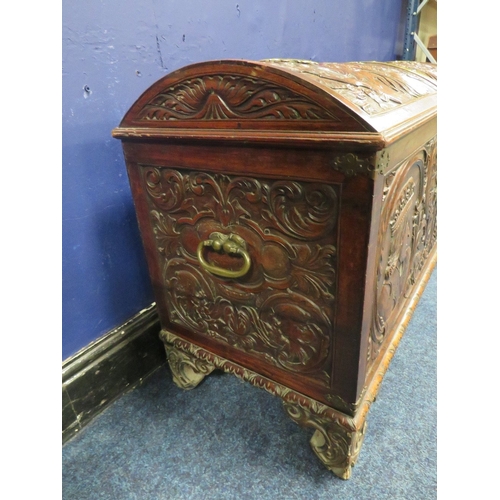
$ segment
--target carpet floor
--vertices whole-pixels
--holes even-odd
[[[429,500],[437,497],[437,474],[436,429],[437,414],[436,365],[436,335],[437,269],[431,277],[381,386],[379,394],[368,415],[367,432],[359,458],[350,480],[343,481],[324,468],[308,445],[312,431],[298,427],[285,413],[279,399],[228,374],[213,372],[193,391],[182,391],[173,384],[168,368],[165,364],[131,392],[127,393],[96,418],[62,448],[63,500],[144,500],[183,499],[210,500],[235,499],[312,500],[317,499],[376,500],[380,499]]]

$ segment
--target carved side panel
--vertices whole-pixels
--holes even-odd
[[[142,166],[142,175],[150,206],[150,215],[163,268],[163,282],[167,292],[170,321],[197,333],[251,354],[281,369],[311,377],[328,388],[331,372],[331,354],[336,278],[336,227],[338,215],[338,187],[333,185],[280,180],[274,181],[199,172],[187,172],[174,169]],[[250,270],[245,276],[235,279],[218,277],[205,270],[197,258],[197,246],[214,232],[237,235],[245,241],[251,260]],[[208,250],[205,257],[216,267],[241,268],[241,259]]]
[[[436,243],[437,233],[437,144],[435,139],[428,143],[420,153],[411,158],[396,170],[386,176],[382,197],[383,203],[378,242],[378,262],[375,286],[375,303],[367,356],[369,369],[376,359],[387,336],[392,330],[397,317],[411,293],[415,284],[419,280],[423,267]]]

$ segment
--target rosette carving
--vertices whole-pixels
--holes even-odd
[[[163,277],[171,322],[259,357],[284,370],[308,375],[328,387],[331,369],[332,320],[334,313],[336,274],[336,226],[338,215],[338,188],[333,185],[292,181],[267,181],[251,178],[142,166],[143,178],[150,205],[150,215],[163,268]],[[215,276],[200,267],[196,254],[198,244],[214,232],[237,235],[244,240],[252,262],[250,269],[242,278],[228,279]],[[221,255],[209,249],[205,258],[219,260],[216,266],[242,267],[237,257]]]

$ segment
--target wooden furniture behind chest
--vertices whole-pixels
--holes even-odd
[[[437,74],[435,65],[410,62],[334,64],[292,60],[243,61],[229,60],[195,64],[171,73],[152,85],[132,106],[113,135],[121,140],[162,327],[161,335],[175,383],[186,390],[194,387],[215,368],[227,371],[282,398],[287,414],[299,424],[316,430],[310,443],[323,464],[340,477],[348,478],[359,453],[365,430],[366,416],[390,360],[436,261],[436,118]]]

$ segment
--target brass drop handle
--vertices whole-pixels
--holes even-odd
[[[197,249],[197,257],[200,264],[205,270],[215,275],[227,278],[237,278],[243,276],[249,271],[251,264],[250,257],[246,249],[246,243],[244,239],[233,233],[227,235],[217,232],[210,233],[209,239],[200,242]],[[203,255],[203,251],[204,247],[210,247],[216,251],[228,254],[242,256],[244,262],[241,268],[233,271],[209,264],[205,259]]]

